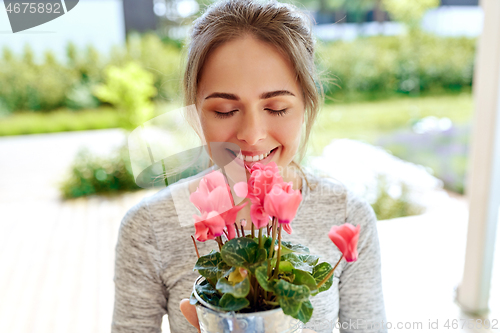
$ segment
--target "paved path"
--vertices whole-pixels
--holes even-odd
[[[97,196],[67,201],[60,201],[55,183],[66,170],[80,145],[86,145],[95,150],[104,151],[124,140],[121,131],[107,130],[17,137],[0,139],[0,332],[17,333],[71,333],[75,332],[102,333],[110,331],[114,294],[113,278],[114,252],[120,222],[126,211],[145,196],[150,195],[157,190],[141,191],[112,198]],[[438,319],[442,326],[446,319],[457,319],[465,317],[453,302],[453,289],[461,278],[464,256],[467,225],[467,205],[462,197],[452,198],[444,205],[419,216],[382,221],[378,223],[382,254],[383,281],[388,320],[395,325],[399,322],[423,322],[423,329],[408,329],[404,331],[437,332],[443,330],[428,330],[428,321]],[[492,290],[492,318],[500,318],[500,286],[494,284]],[[493,281],[500,281],[500,264],[496,264]],[[499,245],[495,259],[500,263]],[[457,332],[474,332],[465,330],[445,330]],[[166,319],[163,332],[168,332]]]
[[[110,331],[114,296],[114,249],[118,235],[119,224],[126,211],[144,197],[153,194],[157,190],[143,190],[113,197],[96,196],[65,201],[60,199],[57,183],[67,171],[80,147],[85,146],[97,153],[104,154],[124,141],[125,136],[121,130],[90,131],[0,138],[0,332],[19,333],[69,333],[73,332],[102,333]]]
[[[99,154],[104,154],[124,142],[125,136],[121,130],[117,129],[104,130],[27,135],[12,137],[0,137],[0,202],[5,202],[32,199],[56,199],[60,196],[56,185],[63,178],[77,153],[80,148],[86,147]]]

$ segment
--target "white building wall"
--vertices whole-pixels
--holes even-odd
[[[9,47],[14,53],[19,54],[23,51],[25,44],[29,44],[35,52],[37,60],[41,59],[45,50],[52,50],[59,59],[65,59],[66,46],[70,41],[80,48],[90,45],[94,46],[101,54],[106,55],[113,45],[123,45],[125,40],[125,30],[122,0],[81,0],[72,10],[61,16],[40,26],[16,33],[12,32],[3,0],[0,0],[0,52],[3,47]]]

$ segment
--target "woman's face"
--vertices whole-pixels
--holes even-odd
[[[210,53],[205,63],[201,74],[197,96],[197,109],[200,113],[201,123],[211,158],[214,154],[210,150],[210,142],[225,142],[232,151],[240,149],[243,156],[234,160],[238,163],[250,167],[257,161],[266,164],[272,161],[285,170],[293,159],[299,147],[305,107],[301,88],[296,79],[296,74],[291,63],[271,45],[258,40],[249,34],[245,36],[223,44]],[[230,150],[224,149],[224,153],[231,154]]]

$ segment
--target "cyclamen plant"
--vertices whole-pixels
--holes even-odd
[[[234,192],[240,197],[250,198],[251,206],[250,213],[252,225],[251,233],[245,234],[243,219],[240,230],[235,225],[236,215],[247,203],[237,206],[233,202],[229,186],[221,172],[214,171],[204,177],[200,182],[197,191],[191,194],[190,199],[200,212],[201,216],[194,215],[195,223],[195,237],[199,241],[215,240],[218,244],[219,252],[212,250],[209,254],[200,256],[193,237],[198,259],[194,268],[206,279],[195,287],[195,291],[201,299],[220,310],[244,313],[263,311],[281,307],[284,313],[305,323],[310,320],[313,310],[310,297],[329,289],[333,282],[333,272],[344,257],[349,263],[357,260],[357,248],[360,226],[355,227],[348,223],[338,226],[332,226],[328,236],[341,252],[342,256],[333,268],[328,262],[318,263],[319,257],[310,253],[309,249],[303,245],[282,241],[282,229],[291,235],[292,231],[291,223],[295,216],[302,199],[301,191],[292,189],[292,182],[284,182],[275,163],[271,162],[265,166],[256,162],[250,170],[251,174],[247,183],[238,183],[234,185]],[[190,299],[191,304],[199,303],[193,292]]]

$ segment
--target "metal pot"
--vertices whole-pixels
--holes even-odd
[[[198,301],[196,309],[201,330],[202,333],[227,333],[231,332],[242,333],[301,333],[303,325],[301,321],[284,314],[281,308],[259,312],[249,313],[221,312],[221,310],[206,302],[197,294],[195,286],[203,281],[204,277],[199,275],[194,284],[193,289],[194,294]]]

